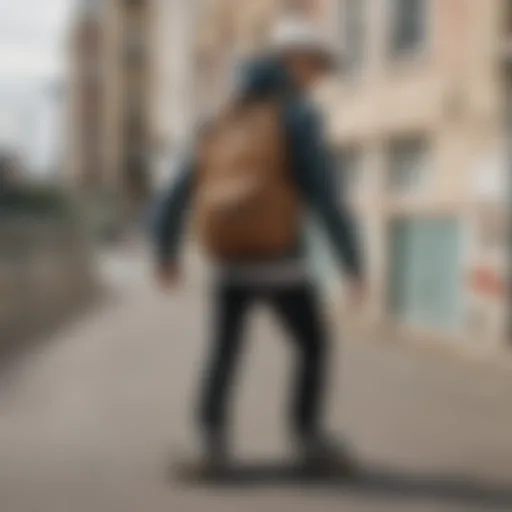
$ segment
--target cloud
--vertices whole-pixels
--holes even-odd
[[[64,42],[75,0],[0,0],[0,140],[13,147],[22,148],[34,137],[32,126],[34,117],[38,117],[41,87],[48,83],[65,78]],[[47,131],[56,131],[55,127],[47,126]],[[36,145],[36,140],[31,147]]]
[[[63,63],[59,52],[48,49],[34,48],[28,46],[6,45],[0,45],[0,76],[6,81],[19,81],[20,79],[35,80],[57,78],[61,76],[63,71]]]
[[[66,22],[73,4],[72,0],[15,0],[17,2],[6,0],[0,2],[0,28],[4,29],[8,29],[8,34],[12,35],[18,29],[21,33],[26,32],[47,33],[49,37],[61,31]],[[0,30],[0,38],[5,34],[5,30]]]
[[[73,2],[69,0],[17,0],[16,2],[8,1],[0,1],[0,80],[12,80],[22,78],[30,79],[45,78],[57,76],[62,72],[62,44],[65,31],[70,15]]]

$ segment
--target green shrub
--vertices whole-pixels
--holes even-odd
[[[71,201],[69,197],[65,195],[63,191],[55,187],[43,186],[33,186],[16,187],[0,190],[0,215],[17,215],[41,218],[70,218],[74,216],[75,212]]]

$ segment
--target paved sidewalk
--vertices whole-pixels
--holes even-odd
[[[423,512],[512,510],[512,379],[509,374],[457,364],[393,346],[337,341],[334,345],[330,424],[353,441],[366,475],[357,483],[315,485],[287,479],[275,469],[238,486],[205,488],[177,483],[167,470],[177,455],[193,448],[192,411],[207,333],[205,294],[198,277],[191,277],[181,297],[164,297],[148,286],[146,266],[134,259],[123,267],[112,260],[111,268],[120,287],[117,293],[100,309],[41,344],[1,384],[0,395],[0,512],[104,512],[273,511]],[[271,317],[258,309],[250,323],[243,377],[237,390],[236,428],[238,453],[243,460],[277,462],[289,452],[282,420],[288,382],[291,350]]]

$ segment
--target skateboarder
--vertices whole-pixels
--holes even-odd
[[[337,55],[316,28],[305,21],[293,18],[277,24],[267,53],[243,65],[233,97],[199,136],[194,151],[185,161],[177,178],[159,205],[156,224],[157,277],[163,288],[172,288],[179,278],[179,250],[188,211],[192,213],[198,238],[210,259],[215,274],[211,302],[213,313],[212,339],[199,408],[199,421],[206,462],[224,464],[230,451],[226,423],[234,370],[244,341],[243,324],[250,306],[259,300],[268,304],[281,319],[296,347],[297,365],[290,411],[290,427],[300,454],[307,460],[326,461],[345,457],[345,448],[324,430],[322,413],[328,351],[326,328],[322,319],[317,288],[310,274],[304,243],[305,213],[310,210],[316,214],[327,231],[335,253],[348,276],[353,299],[357,302],[364,300],[365,280],[361,254],[350,212],[340,199],[341,195],[335,179],[336,169],[327,149],[319,116],[309,98],[312,88],[337,65]]]

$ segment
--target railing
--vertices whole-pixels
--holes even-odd
[[[36,200],[20,193],[0,196],[0,354],[8,347],[12,347],[20,340],[64,319],[81,304],[90,299],[94,294],[96,285],[90,249],[79,225],[69,213],[65,214],[64,203],[40,194]]]

